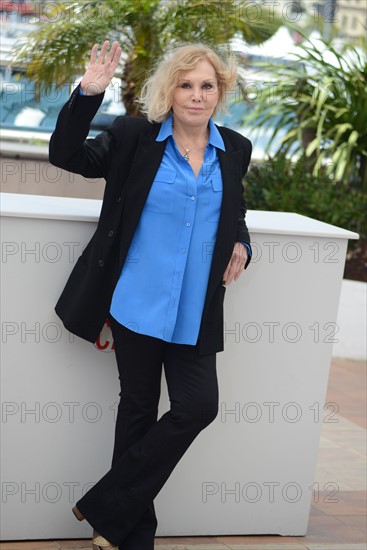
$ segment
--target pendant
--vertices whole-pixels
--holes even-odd
[[[189,161],[189,155],[190,149],[186,149],[185,147],[185,151],[184,158],[186,161]]]

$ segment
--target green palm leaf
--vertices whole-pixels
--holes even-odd
[[[244,118],[244,123],[254,127],[265,122],[274,129],[268,144],[278,141],[278,153],[283,152],[286,142],[292,151],[302,143],[303,154],[314,163],[316,171],[321,167],[320,163],[329,161],[336,165],[336,175],[346,185],[352,180],[358,180],[367,189],[366,157],[367,141],[367,61],[366,42],[362,53],[352,46],[348,46],[339,51],[327,42],[321,41],[334,56],[337,63],[336,67],[324,58],[319,50],[303,35],[304,41],[299,47],[299,53],[295,55],[296,62],[285,65],[273,64],[267,65],[268,70],[272,75],[272,80],[277,80],[280,84],[273,88],[273,104],[269,103],[270,94],[264,94],[249,117]],[[283,122],[286,118],[288,129],[285,135],[280,140],[280,133],[284,127]],[[286,98],[282,92],[282,82],[287,82]],[[262,70],[267,64],[259,63]]]

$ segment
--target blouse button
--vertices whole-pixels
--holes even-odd
[[[118,197],[116,202],[119,203],[120,203],[122,199],[120,195],[119,197]]]
[[[104,260],[100,259],[97,263],[99,267],[103,267],[105,264]]]
[[[113,230],[109,230],[107,234],[108,237],[112,237],[114,235],[114,231]]]

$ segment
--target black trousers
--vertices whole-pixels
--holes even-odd
[[[121,387],[120,398],[115,429],[115,441],[111,468],[76,504],[89,523],[103,536],[122,550],[153,550],[157,521],[153,501],[190,445],[199,433],[214,420],[218,412],[218,387],[216,367],[216,353],[199,357],[195,346],[172,343],[134,332],[123,326],[110,316],[111,326],[115,344],[115,351]],[[163,363],[171,408],[157,420]]]

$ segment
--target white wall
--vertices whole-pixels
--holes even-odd
[[[367,356],[367,328],[366,324],[367,314],[367,283],[343,279],[338,311],[337,323],[339,330],[336,336],[338,341],[333,345],[332,356],[359,360],[366,360]]]

